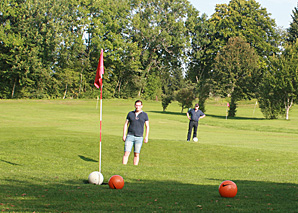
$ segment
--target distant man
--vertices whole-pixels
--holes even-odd
[[[125,143],[124,150],[124,154],[122,162],[125,166],[127,164],[130,153],[131,153],[132,147],[134,147],[134,165],[138,165],[139,161],[139,156],[143,142],[144,125],[145,123],[146,129],[145,137],[144,139],[144,143],[148,143],[149,131],[149,121],[147,113],[143,112],[142,109],[143,106],[142,101],[138,100],[135,103],[135,110],[128,113],[124,126],[123,131],[123,140]]]
[[[205,117],[206,115],[200,110],[199,109],[199,105],[197,104],[195,104],[195,108],[190,109],[187,113],[187,117],[189,120],[189,126],[188,130],[187,141],[190,141],[192,130],[193,128],[193,138],[195,138],[197,137],[197,133],[198,123],[200,119]]]

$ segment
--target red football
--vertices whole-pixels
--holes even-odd
[[[118,175],[115,175],[111,177],[110,178],[108,182],[110,188],[113,189],[122,189],[124,186],[124,180],[122,176]]]
[[[237,186],[233,181],[225,180],[227,181],[223,181],[219,186],[219,192],[222,197],[225,197],[230,198],[235,197],[237,193]]]

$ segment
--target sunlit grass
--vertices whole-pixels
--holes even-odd
[[[20,100],[0,100],[0,210],[10,212],[84,212],[119,211],[153,212],[192,211],[220,212],[225,211],[256,212],[275,210],[282,212],[293,212],[297,210],[298,200],[298,181],[297,177],[298,161],[298,111],[296,107],[291,111],[289,122],[283,119],[273,120],[265,120],[253,101],[239,103],[236,119],[225,118],[226,104],[223,100],[210,100],[207,104],[206,118],[201,120],[199,126],[199,143],[186,142],[186,137],[188,122],[184,111],[181,115],[181,109],[176,102],[169,105],[167,112],[162,112],[161,102],[145,101],[143,109],[148,113],[150,121],[150,132],[149,143],[143,145],[139,166],[132,166],[132,155],[127,166],[121,164],[123,152],[122,129],[128,111],[133,109],[134,100],[103,100],[102,172],[105,184],[112,175],[118,174],[124,177],[125,185],[122,190],[111,190],[106,184],[99,186],[86,184],[88,176],[92,171],[98,170],[99,118],[99,109],[96,109],[96,100],[58,100],[54,101]],[[218,185],[225,180],[232,180],[238,185],[238,195],[234,198],[221,198],[218,192]]]

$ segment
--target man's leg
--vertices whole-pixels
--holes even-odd
[[[134,165],[138,165],[139,161],[139,153],[141,152],[141,148],[143,143],[143,137],[135,137],[134,150]]]
[[[134,165],[138,165],[139,161],[139,153],[134,153]]]
[[[127,164],[130,153],[131,152],[125,151],[124,154],[122,163],[125,165]]]
[[[197,135],[198,122],[192,122],[194,123],[193,126],[194,130],[193,134],[193,138],[198,136]]]
[[[126,165],[128,161],[129,156],[133,146],[133,143],[134,137],[130,135],[127,135],[126,140],[124,146],[124,154],[122,162],[125,166]]]
[[[193,126],[192,122],[193,123],[191,120],[189,123],[189,127],[188,131],[187,140],[188,142],[190,140]]]

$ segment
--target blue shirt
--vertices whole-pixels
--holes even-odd
[[[136,116],[135,111],[130,111],[127,116],[127,120],[129,121],[128,134],[128,135],[132,135],[138,137],[143,137],[144,127],[144,123],[147,121],[149,121],[147,113],[143,112],[143,111],[138,114],[138,116]]]
[[[199,121],[199,118],[204,115],[206,115],[200,110],[199,109],[196,113],[195,108],[194,110],[193,108],[188,111],[188,112],[191,118],[191,121],[197,121],[195,122]]]

